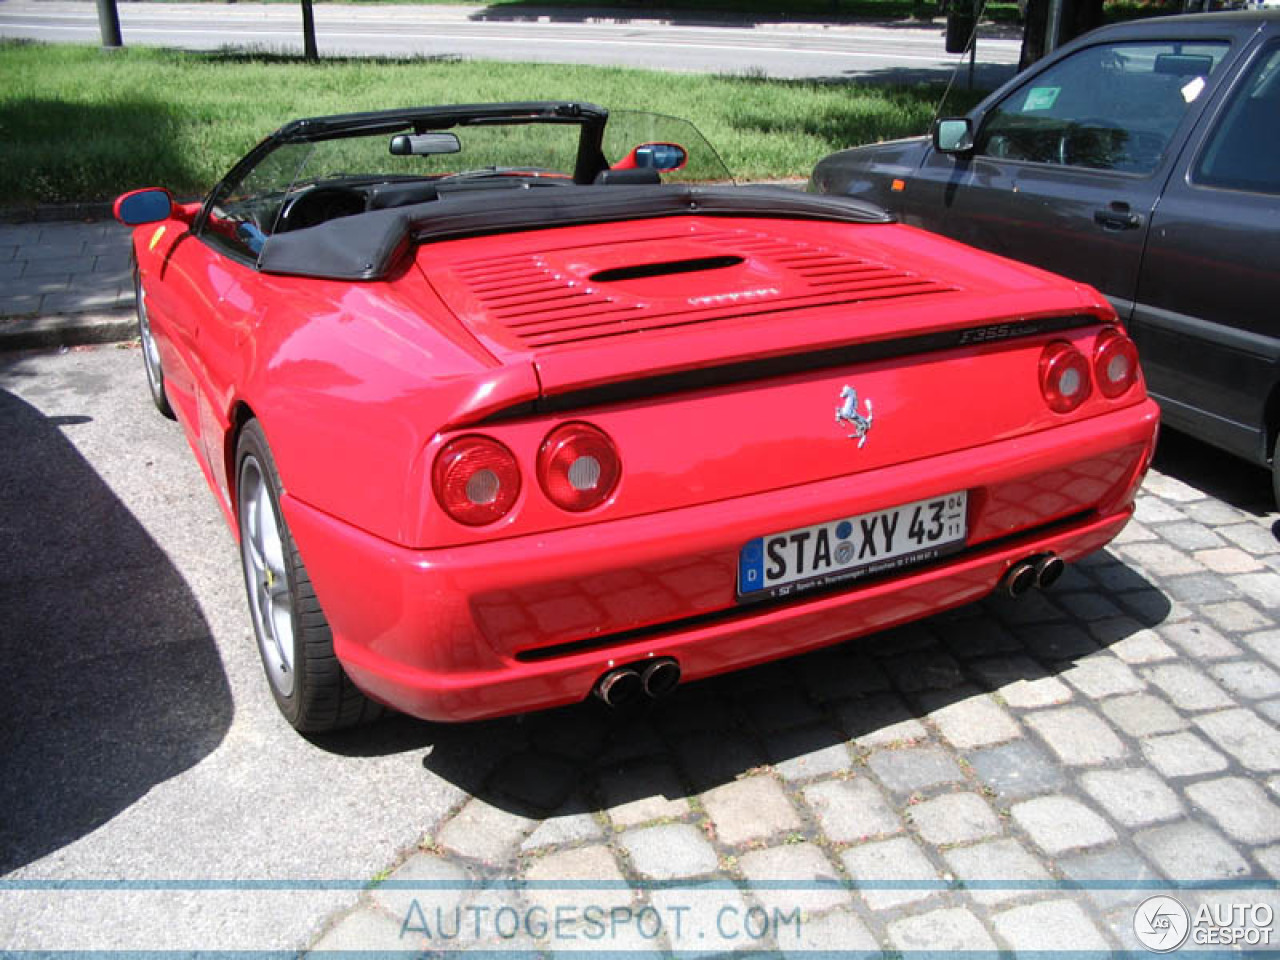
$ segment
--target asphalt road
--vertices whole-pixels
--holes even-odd
[[[405,55],[642,67],[670,71],[764,75],[781,78],[821,78],[908,81],[947,79],[962,59],[945,53],[941,25],[826,26],[811,24],[635,20],[597,21],[584,17],[522,17],[486,7],[352,6],[324,4],[315,7],[319,48],[323,54]],[[213,49],[227,45],[301,51],[300,14],[297,5],[120,3],[119,8],[125,43]],[[0,36],[59,42],[98,42],[100,36],[94,3],[7,0],[0,8]],[[981,37],[978,47],[979,81],[989,87],[1013,74],[1019,53],[1018,39]]]
[[[720,896],[815,910],[800,946],[812,949],[1133,949],[1134,907],[1170,880],[1190,902],[1265,902],[1280,909],[1280,804],[1280,556],[1268,475],[1168,433],[1130,525],[1112,546],[1071,569],[1052,592],[1015,601],[996,598],[858,643],[684,687],[647,715],[611,716],[596,704],[453,728],[395,718],[340,736],[307,741],[285,725],[267,694],[246,614],[235,547],[178,429],[150,407],[136,345],[0,357],[0,950],[269,951],[435,947],[403,937],[410,895],[487,908],[517,895],[493,886],[513,879],[572,898],[681,880],[669,894],[690,900],[712,880],[732,881]],[[706,944],[688,940],[686,955],[706,953]]]
[[[0,928],[5,949],[90,946],[102,950],[142,942],[164,949],[193,949],[213,943],[293,950],[310,943],[329,910],[354,901],[360,888],[465,796],[459,785],[423,768],[433,749],[454,758],[455,782],[467,778],[471,740],[485,732],[392,720],[371,730],[317,744],[301,738],[280,719],[264,683],[242,592],[236,548],[176,424],[161,417],[148,403],[138,349],[131,345],[0,357],[0,663]],[[146,882],[141,890],[113,885],[73,903],[41,884],[54,877],[59,883]],[[289,881],[284,890],[240,890],[235,878]],[[214,888],[170,891],[149,886],[158,880],[200,881]],[[337,881],[337,889],[297,888],[307,877]]]

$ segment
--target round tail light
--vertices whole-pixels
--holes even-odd
[[[1102,393],[1109,398],[1117,398],[1127,391],[1138,379],[1139,369],[1137,347],[1129,337],[1111,327],[1101,333],[1096,341],[1093,364],[1095,377]]]
[[[506,515],[515,504],[521,485],[520,469],[512,453],[502,444],[483,436],[469,435],[450,441],[437,455],[433,468],[433,488],[438,502],[453,519],[468,526],[482,526],[496,521]]]
[[[538,457],[538,474],[541,485],[548,498],[560,508],[573,512],[586,511],[606,501],[615,489],[621,473],[620,459],[612,441],[603,431],[584,423],[567,423],[553,430],[543,442]]]
[[[1058,413],[1068,413],[1076,409],[1087,399],[1091,392],[1090,368],[1086,357],[1070,343],[1063,341],[1056,341],[1046,346],[1040,359],[1040,384],[1045,401],[1052,410]]]

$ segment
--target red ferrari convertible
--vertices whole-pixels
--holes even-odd
[[[905,226],[864,202],[733,184],[714,151],[683,121],[562,102],[424,108],[296,120],[259,143],[201,203],[177,204],[165,189],[134,190],[117,200],[116,216],[134,229],[142,354],[155,405],[179,420],[240,544],[249,605],[268,681],[282,712],[298,730],[330,730],[367,719],[385,705],[431,720],[460,721],[572,703],[594,694],[611,704],[666,694],[677,684],[831,644],[976,600],[999,588],[1015,594],[1052,583],[1068,563],[1104,546],[1125,524],[1153,450],[1158,412],[1146,395],[1133,344],[1094,290]]]

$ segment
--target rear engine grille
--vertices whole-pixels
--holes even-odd
[[[598,279],[626,273],[617,269],[580,277],[555,263],[556,253],[523,255],[461,264],[456,271],[491,319],[527,347],[551,347],[657,329],[714,322],[761,314],[954,292],[954,287],[870,260],[746,230],[698,233],[695,240],[707,245],[709,269],[721,274],[727,258],[742,258],[746,270],[753,261],[772,273],[791,274],[784,292],[771,288],[702,297],[639,297]],[[664,241],[690,240],[688,235],[650,238],[642,246],[659,250]],[[633,272],[643,277],[646,262],[639,258]]]

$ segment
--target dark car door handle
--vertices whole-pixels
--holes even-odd
[[[1116,231],[1140,228],[1142,224],[1142,218],[1139,214],[1131,212],[1125,207],[1119,209],[1109,208],[1095,211],[1093,217],[1095,222],[1107,230]]]

